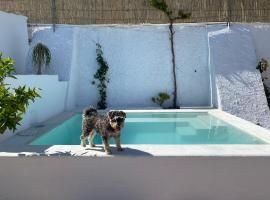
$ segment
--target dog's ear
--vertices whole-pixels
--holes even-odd
[[[85,116],[89,116],[97,114],[97,110],[93,107],[89,106],[91,107],[85,109],[83,112]]]
[[[125,119],[126,117],[126,113],[122,111],[120,111],[120,115],[122,115]]]
[[[109,111],[107,114],[107,116],[111,119],[114,117],[115,111]]]

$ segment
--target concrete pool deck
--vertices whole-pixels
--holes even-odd
[[[234,116],[225,112],[215,109],[182,109],[180,110],[125,110],[125,112],[202,112],[206,112],[252,135],[253,135],[266,142],[266,144],[254,145],[219,145],[221,144],[213,145],[137,145],[122,145],[126,151],[123,152],[117,152],[113,145],[112,148],[113,154],[108,157],[119,156],[222,156],[270,156],[270,131],[266,129],[247,121]],[[43,123],[36,126],[20,132],[0,143],[0,156],[8,157],[17,156],[74,156],[107,157],[103,151],[101,145],[94,148],[84,148],[79,145],[30,145],[31,142],[76,114],[80,113],[81,109],[70,112],[66,112],[50,119]]]

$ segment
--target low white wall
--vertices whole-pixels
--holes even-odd
[[[0,24],[1,28],[0,35],[0,52],[4,53],[3,54],[3,57],[11,57],[14,61],[15,59],[15,65],[16,73],[19,74],[24,73],[25,69],[25,61],[27,53],[29,48],[28,41],[27,19],[27,18],[23,16],[8,13],[2,12],[0,10]]]
[[[6,83],[10,84],[10,88],[17,87],[20,85],[25,85],[32,88],[35,87],[42,89],[38,92],[42,97],[37,99],[34,103],[31,102],[25,114],[20,126],[17,127],[19,131],[40,123],[48,119],[53,116],[58,114],[64,111],[65,105],[67,86],[67,82],[58,82],[58,75],[38,75],[40,76],[32,75],[18,75],[16,79],[7,79]],[[10,132],[7,132],[4,136],[0,136],[0,140],[10,136]]]
[[[270,194],[269,186],[270,184],[270,175],[269,171],[270,161],[269,157],[142,157],[132,158],[126,157],[102,158],[52,157],[30,157],[0,158],[1,165],[0,169],[0,173],[2,184],[0,188],[0,193],[5,199],[14,200],[20,199],[24,200],[28,199],[49,200],[47,199],[68,200],[100,199],[137,200],[269,200]]]

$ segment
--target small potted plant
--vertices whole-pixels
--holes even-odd
[[[32,61],[34,65],[37,69],[37,75],[41,75],[42,71],[42,66],[44,66],[48,67],[51,61],[51,53],[48,47],[45,45],[41,43],[37,43],[33,49],[32,56]]]

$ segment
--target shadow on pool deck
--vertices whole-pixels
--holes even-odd
[[[52,145],[54,146],[49,145],[45,146],[45,145],[41,146],[37,145],[3,145],[1,146],[0,147],[0,156],[85,156],[96,157],[129,156],[153,156],[153,155],[147,152],[136,149],[135,149],[128,147],[123,147],[124,151],[118,152],[120,151],[117,151],[116,147],[111,146],[112,154],[113,155],[106,155],[101,145],[94,148],[84,148],[78,145]]]
[[[111,148],[113,154],[109,156],[105,154],[104,150],[102,145],[97,145],[97,147],[91,148],[88,147],[84,148],[79,145],[30,145],[29,143],[34,136],[30,135],[23,136],[18,134],[11,137],[4,141],[0,145],[0,156],[90,156],[94,157],[99,156],[97,157],[126,156],[153,156],[153,155],[145,151],[125,146],[124,151],[120,152],[117,151],[116,147],[112,145]]]

